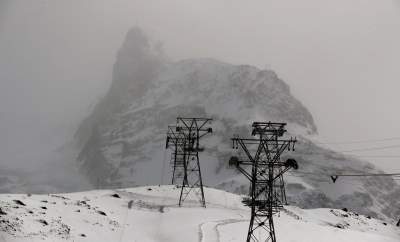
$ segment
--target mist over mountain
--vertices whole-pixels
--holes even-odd
[[[296,136],[299,141],[296,151],[286,155],[294,158],[299,162],[301,171],[315,174],[300,177],[293,174],[286,178],[289,203],[305,208],[324,207],[346,207],[364,214],[380,217],[394,217],[398,215],[400,189],[394,189],[396,183],[390,178],[375,178],[352,180],[338,180],[334,185],[328,176],[318,175],[329,173],[337,174],[350,172],[354,173],[379,172],[373,165],[318,146],[312,142],[312,137],[317,135],[317,128],[310,112],[291,94],[289,86],[271,70],[263,70],[249,65],[234,65],[211,59],[190,59],[173,62],[166,58],[160,45],[149,40],[140,28],[134,28],[129,31],[119,52],[114,66],[112,84],[108,93],[96,106],[93,111],[82,123],[75,136],[78,151],[77,160],[82,173],[97,187],[123,187],[150,184],[164,184],[170,181],[170,152],[164,149],[167,126],[174,123],[177,116],[198,117],[213,117],[213,135],[203,141],[206,148],[200,155],[204,183],[208,186],[216,187],[238,193],[247,193],[248,182],[234,170],[228,168],[227,164],[232,151],[230,139],[235,133],[246,137],[250,132],[249,127],[253,121],[275,121],[288,123],[289,136]]]

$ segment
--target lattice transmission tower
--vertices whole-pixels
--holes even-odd
[[[172,184],[180,185],[181,189],[179,201],[179,206],[181,206],[190,193],[193,192],[198,196],[201,204],[204,208],[206,206],[202,180],[199,156],[199,152],[204,151],[204,147],[200,147],[200,139],[206,135],[213,132],[210,126],[212,119],[208,118],[186,118],[178,117],[176,126],[169,126],[167,137],[166,148],[173,147],[173,152],[171,156],[171,163],[173,172],[172,179]]]
[[[251,208],[251,217],[246,242],[257,241],[269,241],[276,242],[275,231],[273,217],[286,203],[286,198],[283,174],[290,169],[298,169],[298,163],[293,159],[289,159],[285,161],[281,161],[281,154],[286,150],[293,150],[297,139],[280,139],[285,133],[285,123],[255,122],[251,125],[253,129],[252,134],[256,138],[242,138],[236,137],[232,138],[233,148],[239,150],[238,156],[232,156],[229,161],[229,165],[235,167],[250,180],[249,196],[242,201]]]
[[[168,126],[168,128],[166,146],[167,149],[170,148],[172,149],[170,164],[172,167],[172,179],[171,184],[179,185],[182,184],[183,179],[184,175],[184,155],[185,137],[183,133],[181,132],[177,132],[176,130],[176,126]]]

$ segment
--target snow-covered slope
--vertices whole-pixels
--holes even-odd
[[[69,194],[31,195],[4,194],[0,196],[0,241],[14,242],[57,241],[94,241],[98,242],[141,241],[183,242],[198,241],[203,242],[216,241],[227,242],[244,241],[247,231],[250,213],[248,208],[242,205],[240,196],[214,189],[206,188],[207,208],[199,207],[196,199],[188,200],[184,207],[178,208],[177,203],[179,189],[172,186],[154,186],[115,190],[100,190]],[[282,242],[288,241],[305,242],[357,241],[368,242],[398,242],[400,238],[400,229],[384,222],[351,212],[331,209],[316,209],[304,210],[297,207],[287,206],[275,219],[278,240]]]

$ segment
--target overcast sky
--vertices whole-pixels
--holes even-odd
[[[138,25],[150,34],[151,38],[161,40],[168,55],[174,59],[201,57],[211,57],[236,64],[250,64],[275,70],[281,78],[290,85],[295,96],[307,106],[315,118],[321,136],[325,141],[336,142],[400,137],[400,114],[398,108],[400,101],[400,3],[393,0],[281,0],[236,1],[232,0],[124,0],[37,0],[33,1],[13,0],[0,0],[0,163],[17,165],[39,162],[50,149],[55,149],[69,139],[78,123],[105,92],[110,84],[112,67],[117,52],[129,27]],[[378,143],[367,143],[338,146],[339,150],[400,144],[400,139]],[[388,170],[400,171],[400,163],[397,159],[377,158],[372,162],[382,164]],[[400,155],[400,148],[359,153],[367,155]]]

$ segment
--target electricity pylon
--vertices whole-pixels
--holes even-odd
[[[182,184],[182,180],[184,176],[184,147],[185,137],[183,133],[181,132],[177,132],[176,130],[176,126],[168,126],[167,138],[166,143],[166,148],[172,148],[171,158],[170,160],[170,164],[172,167],[172,179],[171,184],[177,185],[178,184]]]
[[[275,230],[274,226],[273,217],[286,203],[286,198],[283,178],[283,174],[290,169],[298,169],[298,163],[293,159],[289,159],[285,161],[281,161],[281,154],[286,150],[293,150],[297,139],[280,139],[286,131],[284,128],[287,124],[283,123],[259,122],[254,122],[252,126],[253,128],[252,135],[259,138],[242,138],[236,137],[232,138],[233,146],[234,149],[240,149],[246,155],[236,156],[232,156],[229,161],[229,165],[235,167],[251,181],[249,196],[242,201],[251,208],[251,217],[246,242],[257,241],[269,241],[276,242]]]
[[[201,173],[199,156],[199,152],[204,151],[204,148],[200,147],[200,139],[206,135],[212,132],[212,128],[207,125],[212,121],[212,119],[206,118],[187,118],[177,117],[177,123],[174,131],[171,125],[167,134],[167,148],[169,147],[169,143],[172,143],[174,147],[174,152],[171,159],[173,166],[173,176],[172,180],[173,184],[181,184],[181,189],[179,201],[179,205],[180,207],[191,192],[194,191],[199,197],[201,205],[204,207],[206,206]]]

